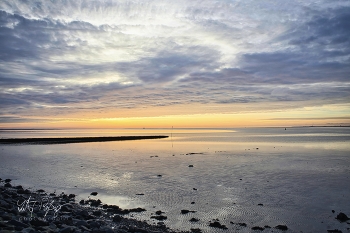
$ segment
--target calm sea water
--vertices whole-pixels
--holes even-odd
[[[0,131],[0,138],[27,137],[121,136],[126,135],[169,135],[168,139],[51,145],[0,145],[0,177],[14,179],[13,184],[19,184],[36,189],[42,188],[48,191],[53,191],[79,194],[78,199],[87,198],[90,192],[95,191],[99,192],[98,196],[104,203],[117,204],[125,208],[142,206],[148,210],[143,214],[134,214],[135,218],[157,223],[149,218],[156,210],[162,210],[168,218],[164,223],[173,229],[186,230],[193,228],[199,228],[206,232],[224,232],[208,226],[209,221],[217,218],[228,227],[230,232],[250,232],[253,226],[275,226],[281,224],[287,225],[290,232],[326,232],[330,229],[338,229],[346,232],[350,225],[338,222],[335,218],[340,211],[350,216],[350,128],[306,127],[302,128],[260,128],[230,129],[156,129],[84,130]],[[197,212],[183,215],[179,212],[183,209],[193,210]],[[232,223],[246,223],[248,227],[241,227]],[[195,223],[188,221],[194,217],[201,220]],[[277,231],[273,229],[265,229],[264,232]]]

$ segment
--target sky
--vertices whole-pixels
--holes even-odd
[[[75,128],[206,127],[292,126],[311,125],[350,125],[350,0],[292,0],[288,1],[272,0],[168,0],[0,0],[0,128]]]

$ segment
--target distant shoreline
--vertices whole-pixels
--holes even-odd
[[[0,139],[0,144],[62,144],[75,143],[96,142],[121,141],[130,140],[158,139],[165,138],[169,137],[168,136],[160,135],[156,135],[158,136],[128,136],[106,137],[75,137],[53,138],[14,138]]]

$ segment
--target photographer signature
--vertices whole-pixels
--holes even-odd
[[[40,198],[40,200],[35,199],[30,196],[27,200],[25,200],[21,203],[20,204],[17,200],[18,211],[21,212],[29,211],[31,215],[32,218],[34,210],[36,208],[44,210],[45,212],[44,219],[50,211],[53,213],[54,218],[57,217],[58,211],[61,209],[62,205],[57,204],[51,197],[47,195],[46,197]]]

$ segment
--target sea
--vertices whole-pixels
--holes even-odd
[[[32,190],[43,189],[49,192],[76,194],[76,200],[91,198],[99,199],[104,203],[118,205],[123,208],[143,207],[148,211],[140,213],[133,213],[128,216],[154,224],[164,224],[174,230],[188,230],[198,228],[205,232],[253,232],[252,227],[259,226],[264,228],[264,232],[280,232],[273,227],[286,224],[289,232],[325,232],[336,229],[349,233],[350,222],[341,222],[336,219],[337,214],[344,213],[350,217],[350,127],[295,127],[283,128],[268,128],[187,129],[183,128],[149,129],[71,129],[23,130],[0,130],[0,138],[63,137],[165,135],[169,138],[146,140],[43,145],[8,145],[0,144],[0,179],[12,179],[12,185],[22,185]],[[168,219],[161,222],[150,218],[160,209]],[[227,227],[227,230],[210,227],[208,223],[218,221]],[[96,197],[89,196],[92,191],[99,192]],[[183,215],[180,210],[194,211]],[[197,222],[189,221],[195,217]]]

